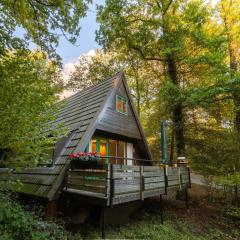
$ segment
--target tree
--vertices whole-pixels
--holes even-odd
[[[169,109],[174,128],[178,156],[185,155],[184,123],[184,104],[186,87],[191,87],[195,80],[194,73],[198,71],[197,78],[202,73],[202,78],[215,80],[219,76],[220,72],[215,76],[218,63],[220,62],[223,38],[213,32],[208,31],[207,26],[211,20],[210,16],[209,6],[205,5],[203,1],[150,1],[140,0],[136,1],[120,0],[107,0],[105,6],[98,6],[98,20],[100,24],[100,28],[97,34],[97,41],[106,49],[114,48],[126,54],[130,52],[137,54],[144,60],[148,62],[158,62],[161,67],[159,72],[164,69],[163,75],[165,79],[165,83],[161,91],[164,95],[165,106]]]
[[[121,68],[121,64],[119,60],[117,59],[117,55],[111,52],[105,53],[101,50],[96,50],[93,55],[84,55],[86,54],[81,55],[78,62],[75,66],[74,70],[71,74],[67,84],[66,85],[67,88],[73,90],[81,90],[92,85],[93,84],[98,82],[114,74],[120,70]]]
[[[152,66],[150,66],[135,55],[128,54],[127,56],[121,54],[116,51],[112,50],[111,52],[105,52],[101,50],[96,50],[93,55],[83,55],[79,58],[79,62],[75,65],[75,69],[71,74],[69,79],[66,85],[67,88],[73,90],[79,89],[81,90],[110,76],[118,72],[122,69],[124,69],[128,83],[130,86],[133,99],[136,104],[139,117],[144,108],[148,109],[151,95],[153,95],[155,78],[152,74]],[[147,82],[152,80],[152,84],[150,86]]]
[[[222,0],[218,3],[218,8],[223,25],[224,30],[227,38],[228,48],[228,60],[230,68],[231,75],[231,80],[234,80],[239,77],[239,73],[240,67],[239,60],[240,38],[239,40],[240,28],[240,21],[239,17],[240,11],[240,1]],[[234,110],[235,114],[234,125],[235,129],[238,133],[240,139],[240,83],[238,80],[238,87],[234,84],[236,88],[232,90],[232,97],[234,104]]]
[[[0,114],[1,118],[0,131],[0,148],[7,156],[5,160],[1,165],[15,166],[20,167],[20,166],[33,165],[38,163],[40,154],[53,147],[55,142],[63,132],[57,130],[53,130],[46,135],[44,133],[49,127],[48,122],[54,119],[57,108],[56,102],[58,99],[57,94],[61,92],[62,88],[61,80],[57,66],[53,62],[47,61],[46,55],[41,52],[32,52],[24,50],[14,52],[10,52],[0,59],[0,96]],[[43,158],[48,162],[50,159]]]
[[[53,61],[60,63],[60,59],[55,50],[61,35],[67,38],[70,42],[75,43],[80,31],[79,20],[85,16],[88,4],[91,0],[74,0],[66,1],[60,0],[56,1],[48,0],[3,0],[0,4],[0,88],[1,95],[0,104],[1,121],[0,132],[0,153],[7,153],[7,164],[18,166],[25,165],[36,164],[39,159],[39,155],[48,149],[53,147],[53,143],[58,139],[61,133],[54,129],[48,136],[43,134],[48,126],[48,121],[53,119],[57,110],[56,103],[58,100],[57,94],[61,93],[62,85],[59,69]],[[28,50],[29,42],[34,42],[41,51],[33,52]],[[19,27],[24,29],[27,33],[22,37],[16,37],[15,32]]]
[[[70,42],[75,43],[80,31],[79,19],[85,16],[87,8],[87,4],[91,2],[90,0],[72,0],[66,1],[60,0],[56,1],[48,0],[23,0],[19,1],[11,0],[3,0],[0,4],[0,9],[1,13],[0,18],[0,54],[3,54],[4,49],[12,49],[21,48],[27,44],[27,40],[31,39],[35,43],[44,51],[48,52],[49,56],[54,58],[58,57],[55,51],[60,36],[65,36]],[[26,31],[26,35],[24,39],[14,37],[14,32],[18,27],[23,27]]]

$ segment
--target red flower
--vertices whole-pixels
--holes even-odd
[[[88,153],[84,152],[79,152],[77,153],[73,153],[68,155],[69,158],[71,159],[75,159],[76,158],[89,156],[98,157],[99,153],[98,155],[98,152],[86,152]]]

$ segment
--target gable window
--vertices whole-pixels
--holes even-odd
[[[126,98],[118,95],[116,95],[116,108],[117,112],[119,112],[127,115],[128,114],[127,109],[127,102]]]

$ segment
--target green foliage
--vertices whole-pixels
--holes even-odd
[[[150,210],[139,211],[133,218],[131,222],[125,225],[117,226],[111,226],[107,225],[107,239],[161,239],[172,240],[176,239],[187,240],[229,239],[238,240],[240,235],[239,227],[239,208],[220,205],[221,209],[218,213],[218,218],[213,218],[212,213],[205,212],[204,216],[205,221],[201,222],[195,214],[198,206],[193,206],[187,214],[183,209],[176,213],[176,208],[171,209],[168,205],[164,214],[164,225],[160,224],[159,206],[159,202],[153,203]],[[73,233],[67,232],[61,223],[44,221],[37,215],[23,209],[13,196],[0,192],[0,229],[1,239],[6,240],[23,240],[60,239],[58,240],[67,239],[71,240],[90,239],[99,239],[101,235],[100,229],[93,225],[84,224],[83,226],[79,226],[80,231]],[[200,211],[204,209],[203,206]]]
[[[0,2],[0,12],[1,10],[0,23],[1,28],[0,35],[0,56],[4,51],[6,49],[12,49],[21,48],[30,39],[40,47],[44,51],[48,52],[49,56],[56,58],[55,48],[58,44],[59,36],[65,36],[70,42],[75,43],[80,31],[79,19],[85,16],[87,8],[87,4],[91,2],[90,0],[70,0],[66,2],[62,0],[54,1],[49,0],[45,1],[31,0],[28,1],[24,0],[19,1],[5,0]],[[14,37],[14,32],[18,27],[23,27],[26,31],[26,36],[22,39]]]
[[[197,237],[192,235],[186,228],[185,224],[183,222],[179,223],[182,225],[181,228],[182,231],[177,231],[172,224],[168,223],[162,225],[158,222],[159,218],[157,217],[152,219],[150,220],[152,221],[142,221],[133,226],[129,227],[126,231],[125,227],[120,228],[119,235],[118,233],[117,237],[121,238],[123,237],[127,239],[158,239],[175,240],[179,239],[182,240],[201,239]]]
[[[109,52],[104,52],[101,50],[97,50],[91,55],[84,55],[80,57],[79,61],[71,75],[66,85],[66,88],[73,89],[83,89],[91,85],[109,77],[118,72],[123,68],[125,72],[127,80],[131,90],[132,96],[136,104],[138,113],[141,117],[141,114],[146,114],[146,111],[143,109],[148,109],[148,106],[152,97],[152,92],[154,92],[155,82],[155,78],[148,74],[153,71],[153,67],[149,65],[134,55],[129,54],[126,56],[118,52],[111,51]],[[152,85],[147,84],[151,79]],[[141,119],[144,120],[144,117]]]
[[[235,206],[235,207],[230,205],[230,206],[225,207],[224,212],[224,213],[226,216],[227,217],[228,217],[237,222],[238,221],[240,221],[240,208]]]
[[[99,6],[97,19],[101,26],[97,34],[97,41],[106,49],[124,55],[132,54],[135,58],[151,65],[152,71],[148,71],[144,76],[146,85],[152,85],[155,91],[151,92],[147,107],[143,107],[141,112],[143,125],[155,158],[159,159],[160,148],[159,128],[161,119],[167,119],[169,124],[168,132],[169,144],[172,139],[175,146],[179,141],[176,129],[183,128],[184,138],[180,139],[186,144],[186,155],[195,169],[207,175],[217,176],[218,181],[230,185],[239,185],[239,145],[240,121],[239,56],[238,51],[240,44],[239,13],[240,9],[239,1],[222,0],[214,7],[203,0],[179,1],[148,1],[108,0],[104,6]],[[172,138],[171,127],[176,135]],[[138,76],[143,77],[140,71]]]
[[[104,52],[100,50],[96,50],[93,55],[82,55],[79,60],[78,64],[76,65],[74,70],[71,74],[70,78],[66,84],[66,88],[76,90],[81,90],[94,84],[114,74],[120,70],[120,63],[117,59],[117,58],[116,54],[112,53],[104,53]]]
[[[1,204],[0,209],[0,234],[2,240],[28,240],[26,239],[33,240],[41,240],[50,239],[54,240],[71,239],[71,235],[66,232],[63,226],[59,224],[53,222],[49,222],[41,220],[41,218],[34,214],[24,210],[21,205],[14,200],[14,198],[9,195],[4,194],[0,192],[0,200]]]
[[[140,211],[138,214],[140,219],[135,219],[126,225],[116,226],[107,227],[107,239],[160,239],[173,240],[177,239],[186,240],[205,240],[212,239],[217,240],[226,239],[233,240],[237,240],[240,235],[240,231],[234,224],[234,219],[224,218],[220,215],[218,219],[216,219],[219,225],[214,224],[213,222],[209,221],[207,211],[205,216],[206,218],[204,223],[195,222],[197,217],[193,217],[194,213],[190,211],[189,213],[183,213],[184,216],[186,214],[187,220],[181,214],[178,216],[174,210],[166,209],[164,216],[164,224],[159,223],[161,222],[158,206],[157,210],[147,211]],[[85,235],[87,239],[98,239],[100,236],[100,231],[93,227],[88,225],[84,229],[85,232],[87,228],[87,232]],[[219,227],[220,223],[222,227]]]
[[[203,1],[196,0],[188,1],[146,1],[142,0],[136,1],[120,0],[122,1],[108,0],[104,6],[99,6],[98,11],[98,20],[100,24],[100,28],[97,34],[97,40],[104,48],[114,50],[124,55],[132,54],[136,57],[140,58],[146,63],[153,65],[154,70],[148,73],[147,78],[157,80],[158,84],[154,85],[157,90],[152,98],[159,94],[158,101],[151,105],[152,111],[148,114],[149,122],[156,116],[164,116],[172,121],[177,145],[177,150],[178,154],[184,153],[185,138],[183,130],[185,125],[185,116],[189,106],[193,101],[193,97],[191,97],[192,89],[204,86],[210,86],[216,83],[225,73],[227,69],[223,61],[226,54],[226,38],[213,22],[211,15],[213,11],[210,6]],[[209,26],[216,29],[214,32]],[[148,86],[153,82],[148,81]],[[159,107],[164,105],[164,109]]]
[[[17,167],[36,164],[39,159],[39,155],[43,152],[52,147],[55,142],[63,132],[59,132],[57,129],[44,134],[49,127],[48,122],[54,119],[57,108],[56,102],[58,101],[57,94],[62,90],[62,85],[57,66],[51,62],[49,62],[44,54],[40,52],[33,52],[22,50],[23,51],[10,52],[0,59],[0,96],[1,94],[0,103],[1,124],[0,127],[0,148],[8,153],[7,161],[2,164]],[[49,159],[44,160],[49,161]]]

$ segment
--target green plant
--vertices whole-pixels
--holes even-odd
[[[68,234],[62,225],[55,222],[44,221],[36,215],[23,209],[23,207],[15,200],[13,196],[0,192],[0,203],[1,201],[0,210],[0,230],[1,240],[44,240],[46,239],[53,240],[72,239],[72,236]],[[79,239],[81,239],[79,235]]]

